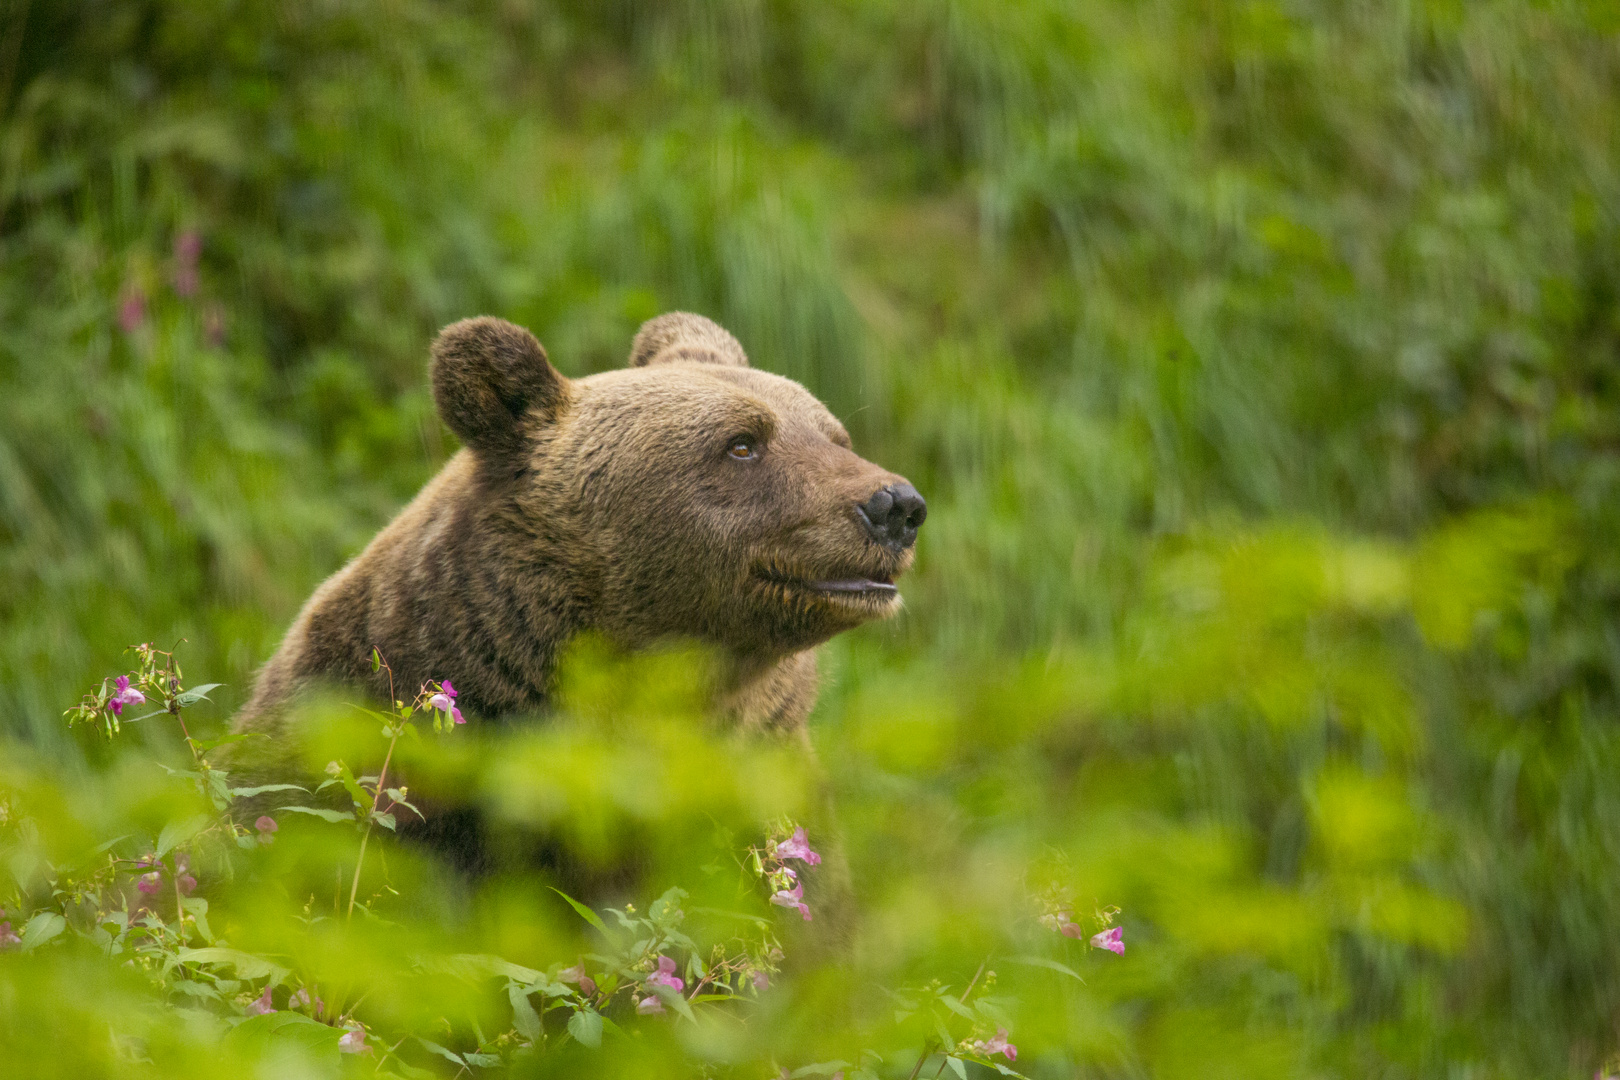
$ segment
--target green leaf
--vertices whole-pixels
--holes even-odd
[[[209,815],[201,814],[171,822],[164,827],[157,840],[156,854],[161,857],[179,845],[191,839],[210,825],[214,819]]]
[[[417,1036],[416,1041],[425,1048],[459,1066],[465,1067],[466,1063],[461,1056],[440,1045]]]
[[[581,1045],[591,1048],[600,1047],[603,1030],[603,1017],[592,1009],[584,1008],[575,1011],[568,1021],[567,1031]]]
[[[251,787],[230,788],[229,793],[236,798],[245,798],[271,791],[294,790],[308,792],[308,789],[299,785],[282,783],[283,784],[270,784]]]
[[[277,809],[313,815],[332,822],[349,821],[354,821],[355,817],[352,811],[340,811],[328,809],[290,805],[277,808]]]
[[[1011,961],[1029,966],[1035,966],[1047,968],[1066,975],[1083,983],[1084,979],[1072,969],[1056,961],[1042,957],[1034,956],[1011,956]]]
[[[40,912],[31,918],[25,926],[21,935],[21,951],[28,952],[54,939],[66,929],[66,921],[64,917],[52,912]]]
[[[541,1022],[532,1005],[523,987],[511,984],[508,989],[508,995],[513,1009],[514,1019],[514,1026],[523,1037],[531,1041],[536,1041],[541,1037],[542,1031]]]
[[[426,970],[440,973],[471,982],[497,976],[504,977],[525,985],[544,980],[543,972],[521,966],[489,954],[454,954],[449,956],[434,957],[420,965]]]
[[[722,917],[752,922],[761,927],[768,927],[774,925],[772,920],[757,915],[712,907],[692,907],[689,912],[696,914],[709,914]]]
[[[653,902],[648,909],[649,918],[656,924],[663,925],[666,921],[671,925],[677,925],[684,916],[679,907],[680,901],[688,895],[687,891],[678,887],[672,887]]]
[[[206,899],[199,897],[192,897],[182,900],[182,909],[193,916],[198,934],[211,945],[215,942],[206,916],[208,909],[208,903]]]
[[[206,683],[181,693],[175,700],[180,707],[188,707],[201,700],[210,700],[206,693],[225,684],[219,683]]]
[[[829,1075],[852,1067],[850,1063],[840,1060],[810,1064],[793,1071],[789,1076],[795,1079],[803,1076],[824,1075]]]
[[[177,959],[184,964],[228,965],[234,968],[238,976],[246,981],[269,977],[273,984],[281,982],[288,973],[288,969],[261,957],[234,949],[219,947],[196,949],[182,947],[178,950]]]
[[[373,821],[391,831],[396,831],[396,820],[393,813],[373,811],[370,815]]]
[[[555,892],[561,897],[584,919],[604,935],[611,938],[604,923],[596,913],[567,894],[551,886],[551,891]]]
[[[348,792],[354,805],[358,810],[369,812],[375,801],[372,795],[362,787],[346,764],[339,762],[339,769],[337,778]]]
[[[947,1055],[945,1060],[955,1074],[962,1080],[966,1080],[966,1071],[964,1062],[960,1059],[954,1056]]]
[[[575,996],[575,991],[565,984],[553,981],[544,976],[526,985],[522,988],[525,993],[539,993],[546,998],[570,998]]]
[[[939,1001],[958,1014],[977,1024],[979,1016],[973,1011],[953,997],[941,996]]]
[[[176,982],[172,987],[173,991],[195,997],[212,1000],[221,1000],[221,995],[215,988],[194,980],[183,979]]]
[[[224,1045],[247,1059],[262,1059],[268,1055],[273,1045],[294,1045],[311,1054],[337,1062],[339,1054],[339,1041],[345,1033],[342,1029],[332,1027],[295,1012],[279,1011],[249,1018],[236,1025],[225,1037]]]
[[[695,1016],[682,994],[667,986],[658,985],[650,988],[653,993],[666,1005],[672,1008],[682,1017],[695,1023]]]
[[[503,1064],[500,1055],[477,1052],[467,1052],[463,1056],[468,1063],[484,1068],[494,1068]]]
[[[380,671],[381,663],[381,658],[380,653],[375,647],[371,650],[370,659],[372,672],[375,674]]]

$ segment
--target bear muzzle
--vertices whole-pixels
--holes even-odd
[[[875,542],[895,550],[907,550],[915,544],[919,527],[923,524],[927,514],[926,501],[910,483],[902,482],[882,486],[866,500],[855,507],[855,514],[868,534]]]

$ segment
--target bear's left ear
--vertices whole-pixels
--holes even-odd
[[[553,420],[567,400],[567,380],[551,366],[543,348],[531,332],[505,320],[486,316],[457,321],[441,331],[432,346],[431,379],[436,406],[445,422],[464,444],[492,457],[523,452],[522,420],[534,410]]]
[[[718,324],[703,316],[685,312],[670,312],[645,322],[639,330],[632,344],[630,366],[638,367],[667,362],[684,361],[743,367],[749,366],[746,355],[737,339]]]

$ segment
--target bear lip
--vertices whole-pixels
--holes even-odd
[[[863,578],[858,579],[822,580],[798,582],[818,591],[840,593],[872,593],[882,595],[895,594],[898,588],[890,581],[882,581]]]
[[[774,584],[792,587],[835,596],[855,598],[861,597],[886,598],[896,596],[898,591],[889,574],[831,579],[815,579],[795,575],[777,568],[761,568],[758,572],[761,578]]]

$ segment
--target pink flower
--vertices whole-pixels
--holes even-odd
[[[174,256],[181,265],[194,266],[198,261],[202,248],[202,240],[199,233],[195,230],[188,229],[178,234],[174,242]]]
[[[1123,955],[1125,948],[1122,939],[1122,927],[1114,927],[1103,931],[1091,937],[1090,944],[1095,947],[1108,950],[1118,955]]]
[[[810,921],[812,916],[808,906],[802,902],[803,888],[802,884],[796,884],[792,890],[781,890],[773,894],[770,898],[771,903],[784,907],[797,908],[801,913],[805,921]]]
[[[197,883],[196,879],[190,873],[184,873],[176,877],[176,887],[182,895],[189,895],[195,890]]]
[[[146,699],[141,691],[130,688],[128,675],[126,675],[117,677],[116,684],[116,691],[108,702],[108,707],[114,715],[121,715],[124,705],[144,703]]]
[[[258,839],[260,843],[265,844],[273,843],[274,838],[273,834],[277,832],[279,827],[276,821],[267,815],[259,817],[255,822],[255,827],[259,833]]]
[[[465,723],[462,713],[454,704],[454,699],[459,695],[449,680],[443,680],[440,692],[430,697],[429,702],[430,707],[443,712],[457,724]]]
[[[565,983],[578,984],[581,993],[587,996],[593,996],[597,991],[597,984],[585,972],[582,961],[571,968],[565,969],[559,973],[559,979]]]
[[[265,1015],[275,1011],[271,1000],[272,987],[267,985],[260,997],[246,1007],[245,1011],[249,1016],[260,1015]]]
[[[13,930],[10,921],[0,922],[0,951],[8,950],[19,947],[21,943],[21,937]]]
[[[138,287],[131,287],[125,294],[118,311],[118,322],[121,329],[127,334],[133,334],[143,324],[146,313],[146,302],[144,294]]]
[[[660,1015],[664,1013],[663,1005],[659,998],[654,995],[649,995],[637,1001],[636,1012],[641,1015]]]
[[[1004,1028],[998,1028],[996,1036],[988,1041],[976,1040],[969,1045],[971,1049],[987,1057],[1000,1052],[1010,1061],[1016,1060],[1017,1054],[1017,1049],[1015,1045],[1008,1042],[1008,1031]]]
[[[156,894],[162,886],[162,875],[160,871],[155,870],[141,876],[137,883],[137,889],[142,893],[148,895]]]
[[[310,1004],[312,995],[308,988],[302,988],[292,995],[289,1000],[289,1008],[304,1007]],[[323,1012],[325,1008],[325,1002],[316,993],[313,997],[315,1013]]]
[[[772,846],[772,855],[781,860],[797,858],[812,866],[820,864],[821,856],[812,850],[808,845],[804,828],[799,826],[788,839]]]
[[[751,979],[752,985],[756,992],[762,992],[769,989],[770,983],[769,977],[767,973],[761,970],[757,970],[752,973]]]
[[[647,976],[643,983],[648,986],[666,986],[677,992],[681,992],[684,988],[684,981],[675,975],[676,967],[675,961],[668,957],[659,956],[657,970]]]
[[[1049,914],[1041,916],[1039,921],[1045,926],[1070,938],[1077,939],[1083,936],[1083,928],[1078,924],[1072,921],[1068,912],[1060,911],[1055,914]]]
[[[367,1048],[365,1044],[365,1031],[361,1028],[355,1027],[348,1029],[346,1034],[338,1042],[340,1052],[354,1054],[365,1052]]]

